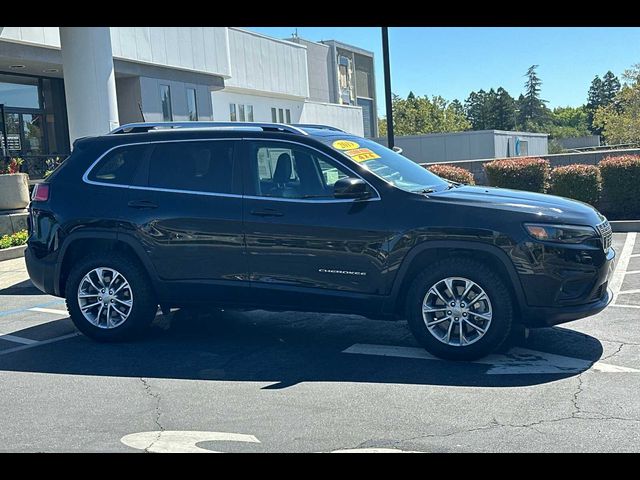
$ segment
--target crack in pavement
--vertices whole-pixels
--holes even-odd
[[[607,342],[610,343],[618,343],[618,347],[617,348],[614,352],[610,354],[605,357],[601,357],[598,361],[603,361],[611,358],[620,353],[620,352],[625,345],[625,343],[615,342]]]
[[[159,393],[154,393],[148,381],[141,377],[139,378],[143,385],[146,394],[154,399],[155,399],[156,403],[154,409],[155,414],[154,421],[159,429],[158,433],[156,437],[144,450],[145,453],[150,453],[149,450],[160,438],[164,429],[160,421],[161,412],[160,409],[160,402],[161,398]]]

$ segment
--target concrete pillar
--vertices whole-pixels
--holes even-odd
[[[59,27],[63,66],[63,70],[70,139],[72,142],[79,137],[104,134],[119,126],[115,80],[110,33],[110,27]]]

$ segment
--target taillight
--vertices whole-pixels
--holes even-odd
[[[48,201],[50,188],[49,184],[43,183],[35,184],[34,189],[32,195],[32,201]]]

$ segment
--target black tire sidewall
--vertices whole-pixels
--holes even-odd
[[[100,255],[91,255],[79,261],[72,269],[67,280],[65,292],[67,307],[74,325],[85,335],[97,341],[120,341],[135,338],[153,320],[157,307],[151,286],[144,272],[135,262],[123,255],[116,253],[109,253]],[[129,316],[123,324],[111,329],[105,329],[94,326],[85,318],[78,303],[77,294],[79,285],[83,277],[90,271],[99,267],[114,268],[125,277],[131,287],[133,295],[133,307]]]
[[[509,335],[513,321],[513,304],[508,290],[501,278],[485,264],[468,259],[453,259],[438,262],[418,275],[413,281],[407,296],[407,318],[409,326],[414,336],[423,347],[436,356],[453,360],[473,360],[487,355],[499,349]],[[485,291],[489,298],[492,306],[493,312],[491,323],[488,330],[482,338],[474,343],[463,347],[447,345],[437,339],[430,333],[425,324],[422,315],[422,302],[427,291],[437,282],[448,277],[462,277],[474,281]]]

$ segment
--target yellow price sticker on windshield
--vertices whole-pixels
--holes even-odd
[[[333,147],[339,150],[351,150],[359,148],[359,144],[355,142],[347,140],[337,140],[332,143]]]
[[[347,151],[344,153],[357,162],[363,162],[379,158],[382,158],[378,154],[367,148],[362,148],[358,149],[355,149]]]

